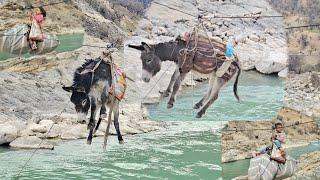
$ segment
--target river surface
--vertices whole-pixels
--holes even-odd
[[[220,135],[219,131],[228,120],[254,120],[269,119],[275,116],[277,111],[281,107],[284,94],[282,81],[273,76],[267,76],[249,72],[242,74],[238,89],[241,102],[237,102],[233,95],[231,82],[221,91],[219,99],[214,103],[202,119],[194,119],[195,113],[192,109],[192,104],[206,92],[206,85],[201,85],[196,88],[186,88],[179,93],[175,106],[172,110],[165,109],[167,98],[157,105],[148,106],[151,118],[156,121],[164,121],[167,125],[165,130],[138,135],[125,136],[125,145],[119,145],[115,137],[111,137],[106,153],[102,149],[102,138],[95,138],[91,146],[86,145],[86,140],[80,140],[60,142],[54,151],[44,150],[38,150],[29,163],[19,176],[16,175],[34,150],[11,150],[4,148],[0,149],[0,177],[6,179],[14,178],[29,179],[102,179],[177,179],[229,179],[238,175],[245,174],[248,161],[239,161],[237,165],[230,163],[221,165]]]

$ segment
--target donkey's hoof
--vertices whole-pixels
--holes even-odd
[[[90,145],[91,145],[92,141],[92,138],[91,140],[87,139],[87,144]]]
[[[169,109],[173,108],[173,104],[169,104],[168,102],[167,107]]]
[[[124,144],[124,142],[125,141],[121,140],[120,139],[119,144]]]
[[[201,118],[202,116],[202,114],[198,113],[197,112],[196,118]]]

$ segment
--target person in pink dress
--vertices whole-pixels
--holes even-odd
[[[39,7],[35,9],[35,14],[31,14],[31,16],[30,18],[32,22],[31,28],[29,36],[29,40],[30,44],[32,50],[36,50],[37,48],[36,42],[43,41],[44,38],[43,33],[43,23],[45,19],[46,15],[46,12],[43,7]]]

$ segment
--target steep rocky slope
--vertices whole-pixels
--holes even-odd
[[[308,72],[299,75],[297,74],[290,74],[286,83],[285,87],[286,93],[284,101],[284,106],[295,110],[307,115],[315,118],[320,123],[320,95],[320,72]]]
[[[289,67],[290,71],[294,71],[296,73],[302,73],[312,71],[320,71],[320,32],[319,27],[315,27],[311,28],[299,28],[287,30],[288,41],[289,61]],[[268,0],[274,8],[285,16],[284,21],[287,27],[296,26],[312,24],[320,24],[320,2],[317,0],[298,0],[294,1],[284,0],[285,1]]]

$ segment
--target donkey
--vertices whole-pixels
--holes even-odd
[[[222,50],[213,57],[207,58],[209,57],[201,53],[195,52],[194,57],[188,57],[184,60],[184,55],[180,53],[186,50],[187,42],[178,37],[176,40],[167,42],[150,45],[144,42],[139,45],[127,45],[130,47],[141,51],[142,69],[142,80],[147,82],[160,71],[162,61],[173,61],[177,66],[172,76],[169,84],[167,88],[163,93],[163,97],[167,97],[171,94],[168,103],[167,108],[172,108],[176,98],[176,95],[180,87],[181,83],[184,79],[189,71],[193,70],[203,74],[210,74],[209,84],[209,88],[207,93],[199,102],[195,104],[194,109],[199,109],[196,116],[197,118],[201,118],[208,108],[218,97],[219,90],[236,74],[237,74],[233,89],[235,97],[239,100],[237,93],[237,88],[238,80],[241,71],[239,66],[237,56],[232,62],[229,67],[223,75],[219,78],[216,74],[217,69],[222,66],[223,63],[226,58]],[[181,64],[185,64],[182,67]]]
[[[111,103],[111,99],[109,95],[109,91],[112,86],[111,67],[109,63],[98,57],[96,60],[91,59],[87,60],[81,67],[77,68],[74,74],[73,85],[69,87],[63,87],[64,91],[72,92],[71,101],[75,106],[76,111],[78,115],[79,120],[86,121],[86,116],[91,106],[91,114],[90,119],[88,124],[89,134],[87,139],[87,143],[91,144],[93,135],[98,129],[102,119],[106,114],[106,106],[109,106]],[[119,143],[123,145],[123,139],[120,131],[119,124],[119,100],[115,98],[113,110],[114,118],[114,125],[116,130]],[[95,123],[96,115],[100,110],[100,116],[96,126]]]

